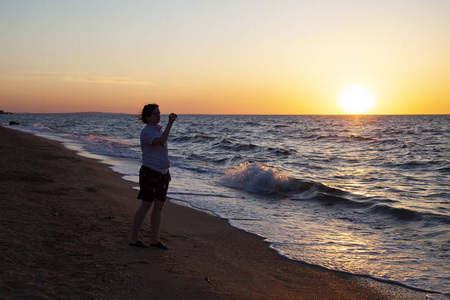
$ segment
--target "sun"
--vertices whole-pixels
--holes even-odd
[[[369,113],[372,108],[376,105],[377,99],[375,95],[370,88],[362,85],[355,85],[347,88],[341,93],[338,99],[338,103],[340,108],[345,112],[349,114],[365,114]]]

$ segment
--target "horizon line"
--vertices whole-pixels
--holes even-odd
[[[409,113],[397,113],[375,114],[306,114],[276,114],[254,113],[230,113],[226,114],[216,113],[176,113],[179,115],[207,115],[228,116],[232,115],[241,116],[296,116],[432,116],[430,115],[441,116],[450,115],[450,113]],[[133,114],[133,113],[110,112],[94,111],[90,111],[82,112],[84,111],[66,112],[10,112],[4,111],[4,114],[54,114],[107,114],[130,115],[139,115],[140,113]],[[161,114],[164,115],[170,115],[168,114]]]

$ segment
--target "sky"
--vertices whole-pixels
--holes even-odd
[[[146,103],[159,103],[162,113],[199,114],[349,114],[349,103],[342,105],[342,95],[352,86],[364,87],[375,101],[371,108],[361,113],[376,114],[450,114],[450,0],[317,0],[313,1],[291,0],[220,0],[127,1],[111,0],[0,0],[0,110],[15,112],[98,112],[138,113]],[[363,96],[358,101],[367,101]]]

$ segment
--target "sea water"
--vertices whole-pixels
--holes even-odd
[[[372,276],[379,279],[395,281],[416,288],[450,294],[450,116],[260,116],[214,115],[180,115],[173,127],[169,141],[172,179],[168,194],[174,202],[202,210],[228,220],[231,225],[263,237],[275,251],[288,258],[341,271]],[[22,125],[10,127],[59,141],[83,155],[96,158],[108,164],[126,179],[137,183],[140,160],[139,134],[144,125],[133,115],[111,114],[17,114],[13,115],[0,115],[0,123],[7,125],[12,120]],[[161,124],[165,126],[168,117],[164,115]]]

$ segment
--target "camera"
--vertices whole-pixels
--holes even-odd
[[[174,116],[172,117],[177,118],[177,114],[173,113],[171,113],[170,116]]]

